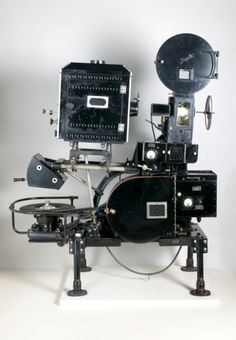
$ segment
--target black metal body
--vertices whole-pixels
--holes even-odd
[[[131,160],[117,164],[111,162],[111,144],[127,142],[130,113],[137,114],[139,97],[134,103],[130,102],[130,89],[131,73],[121,65],[109,65],[102,63],[72,63],[62,69],[58,130],[60,138],[72,142],[69,160],[51,160],[36,154],[30,163],[27,174],[28,185],[44,188],[60,189],[66,179],[66,174],[74,175],[81,169],[87,171],[87,182],[80,179],[89,189],[91,207],[80,209],[74,207],[75,196],[61,197],[47,197],[29,198],[16,201],[11,204],[13,231],[22,234],[27,234],[30,242],[53,242],[61,246],[69,243],[69,251],[74,260],[74,274],[73,289],[67,293],[71,296],[81,296],[87,293],[82,287],[80,272],[90,270],[86,263],[85,248],[90,247],[101,247],[120,246],[124,242],[144,243],[149,242],[157,242],[161,246],[187,246],[187,263],[182,269],[186,271],[197,271],[196,289],[191,290],[191,295],[206,296],[211,293],[205,289],[203,257],[208,250],[208,242],[206,236],[197,223],[193,223],[192,218],[197,218],[198,223],[204,217],[216,217],[216,209],[217,175],[211,171],[188,170],[188,163],[196,163],[198,156],[198,145],[192,143],[195,108],[194,93],[205,87],[210,79],[217,78],[217,65],[218,55],[204,39],[192,34],[181,34],[171,38],[164,43],[157,54],[156,63],[157,73],[164,84],[174,92],[169,99],[168,105],[151,104],[151,121],[154,140],[150,142],[138,142]],[[36,222],[26,230],[16,227],[15,213],[34,215]],[[114,186],[106,203],[100,205],[100,200],[108,184],[120,175],[130,175]],[[89,170],[107,170],[106,175],[96,188],[92,187]],[[80,141],[106,143],[106,149],[98,150],[78,147]],[[103,161],[88,161],[89,156],[103,156]],[[19,210],[14,206],[33,200],[37,202],[21,206]],[[152,122],[155,116],[161,117],[161,123],[156,125]],[[55,199],[69,200],[69,204],[61,203],[53,203]],[[156,139],[154,126],[161,130],[161,135]],[[194,253],[198,256],[195,268],[193,258]]]

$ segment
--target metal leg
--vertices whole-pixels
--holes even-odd
[[[182,267],[181,268],[182,271],[191,272],[193,272],[197,270],[198,269],[194,266],[193,255],[193,249],[192,245],[189,245],[188,248],[187,253],[186,266]]]
[[[191,294],[195,296],[208,296],[211,294],[210,291],[205,289],[204,272],[203,254],[207,251],[204,250],[207,249],[206,245],[207,241],[205,237],[204,239],[201,235],[198,234],[195,240],[197,256],[197,276],[196,289],[190,291]]]
[[[80,259],[80,266],[81,272],[88,272],[92,270],[92,268],[88,266],[87,265],[85,253],[85,248],[82,244],[81,246]]]
[[[81,264],[81,258],[80,260],[81,253],[80,255],[81,247],[81,234],[77,233],[73,241],[73,245],[74,265],[74,273],[73,290],[68,291],[67,295],[68,294],[70,296],[82,296],[87,294],[87,291],[82,289],[81,278],[80,280]]]

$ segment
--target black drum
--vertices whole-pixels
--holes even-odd
[[[157,240],[162,236],[170,236],[175,234],[175,182],[174,177],[156,176],[149,177],[139,176],[133,176],[125,179],[118,183],[111,193],[107,203],[107,218],[111,227],[116,234],[125,240],[137,243],[143,243]]]

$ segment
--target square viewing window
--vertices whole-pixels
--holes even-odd
[[[191,69],[181,69],[183,68],[179,69],[179,79],[182,80],[192,80],[193,78],[193,70]]]

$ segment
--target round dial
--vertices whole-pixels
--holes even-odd
[[[183,203],[184,205],[184,207],[189,208],[193,207],[193,203],[194,203],[192,198],[190,197],[186,198],[185,198]]]
[[[153,149],[151,149],[147,151],[145,157],[147,160],[155,160],[157,157],[157,151]]]

